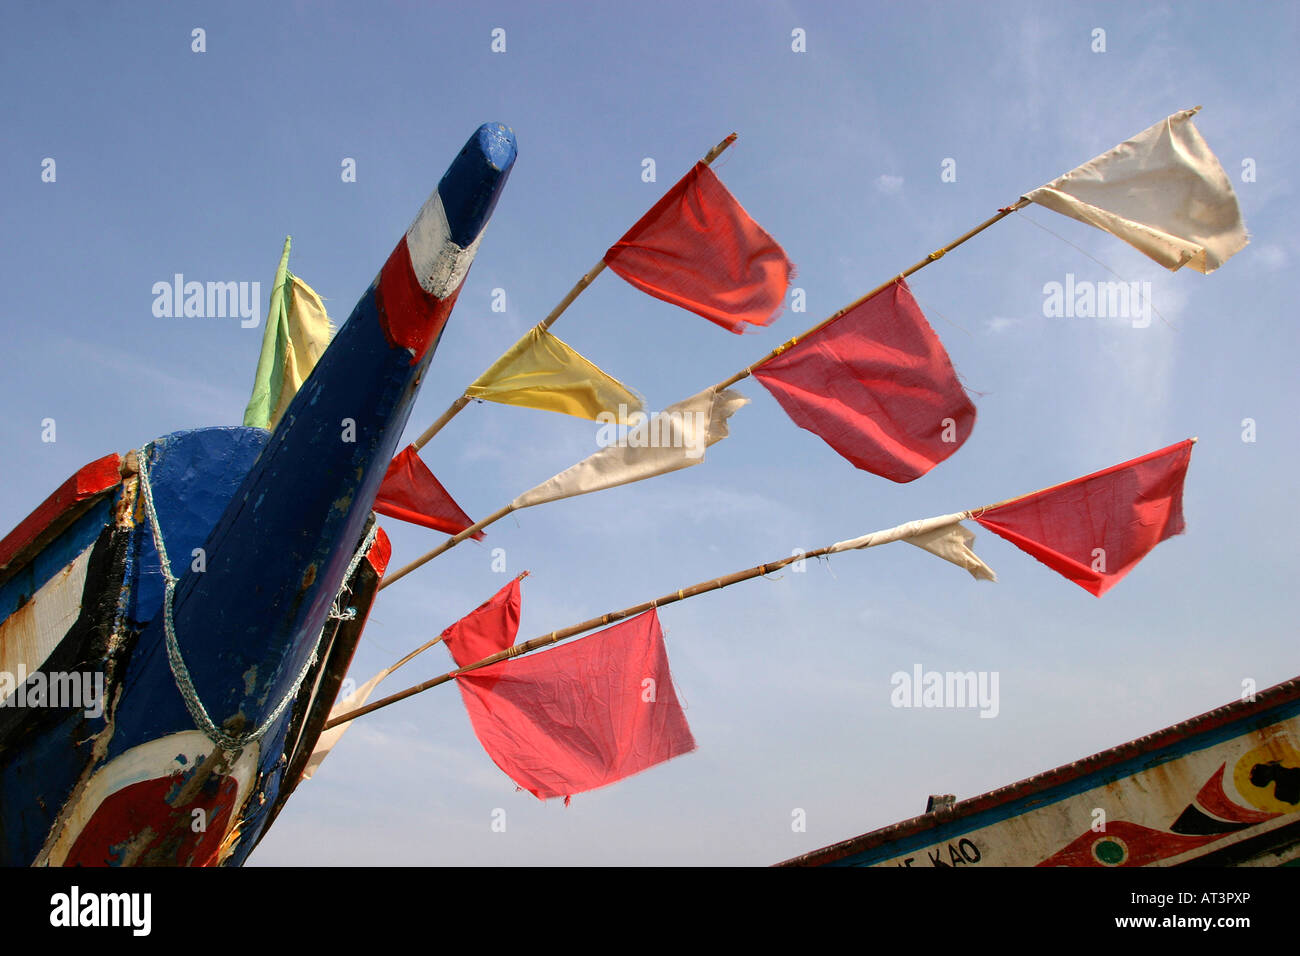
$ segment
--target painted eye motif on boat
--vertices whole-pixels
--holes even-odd
[[[1103,866],[1117,866],[1122,865],[1129,855],[1127,846],[1123,840],[1116,837],[1107,837],[1099,840],[1092,844],[1091,852],[1094,859]]]

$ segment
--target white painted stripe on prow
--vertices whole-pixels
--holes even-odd
[[[29,676],[40,668],[63,640],[80,615],[88,565],[93,544],[84,549],[76,558],[38,589],[31,599],[0,623],[0,673],[16,675],[21,672]],[[9,687],[9,693],[0,692],[0,703],[17,693],[17,687]],[[17,681],[17,676],[11,676],[10,681]]]
[[[440,194],[436,190],[423,207],[406,235],[408,249],[413,269],[423,290],[440,299],[446,298],[460,286],[473,260],[485,229],[481,231],[468,247],[462,248],[452,240]]]

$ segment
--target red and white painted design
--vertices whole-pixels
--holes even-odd
[[[406,234],[391,254],[379,275],[378,314],[387,340],[395,347],[405,347],[412,352],[412,366],[420,361],[437,339],[450,315],[483,235],[483,230],[467,248],[452,241],[440,193],[436,189]]]
[[[66,823],[51,830],[56,836],[43,850],[36,864],[56,866],[103,866],[132,862],[153,852],[163,852],[172,865],[214,865],[221,862],[232,826],[256,776],[259,747],[251,744],[225,773],[218,775],[191,800],[178,802],[179,793],[191,771],[200,765],[213,748],[212,742],[198,730],[177,733],[134,747],[97,771],[71,798],[64,812]]]
[[[420,211],[405,237],[412,269],[424,291],[438,299],[445,299],[461,287],[487,228],[482,229],[469,246],[461,247],[452,240],[444,206],[439,192],[435,190]]]

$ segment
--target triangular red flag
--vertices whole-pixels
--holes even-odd
[[[545,652],[496,664],[457,677],[477,738],[494,762],[519,786],[541,799],[571,795],[602,787],[694,749],[696,745],[674,689],[656,611],[651,611],[590,636]]]
[[[972,515],[982,525],[1098,597],[1111,588],[1160,542],[1184,531],[1182,494],[1193,443],[1190,439],[1139,458]]]
[[[475,610],[443,631],[442,639],[458,667],[465,667],[499,652],[513,645],[519,625],[521,609],[520,575],[513,580]],[[482,675],[487,668],[474,672]]]
[[[746,324],[762,326],[772,323],[778,313],[795,269],[779,244],[750,217],[706,164],[700,162],[677,183],[605,254],[604,263],[631,284],[650,295],[693,312],[738,334]]]
[[[977,412],[957,378],[948,355],[913,298],[905,281],[901,279],[754,369],[752,374],[763,384],[797,425],[814,433],[855,466],[897,482],[908,482],[922,476],[961,447],[973,429]]]
[[[374,512],[454,535],[475,523],[465,514],[423,462],[414,446],[408,446],[391,461],[373,504]],[[481,531],[471,536],[478,541],[485,537]]]

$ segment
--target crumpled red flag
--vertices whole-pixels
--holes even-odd
[[[970,436],[977,413],[956,375],[946,350],[924,317],[902,278],[753,370],[753,375],[763,384],[797,425],[817,435],[856,467],[900,483],[917,479],[954,453]]]
[[[604,256],[604,263],[628,282],[652,296],[695,313],[737,334],[747,325],[766,326],[776,318],[795,269],[779,244],[750,217],[707,165],[700,162],[656,203]]]
[[[373,504],[373,510],[377,513],[454,535],[469,527],[474,523],[456,503],[424,463],[414,446],[408,446],[393,459],[386,472]],[[480,541],[484,536],[481,531],[471,536]]]
[[[458,667],[465,667],[499,652],[513,645],[516,638],[521,612],[521,574],[472,612],[443,631],[442,640]],[[486,673],[487,667],[474,672],[480,674]]]
[[[696,748],[695,743],[673,686],[657,613],[653,610],[593,635],[552,649],[475,670],[456,678],[476,734],[489,756],[516,784],[541,799],[564,797],[602,787]]]
[[[1160,542],[1185,530],[1181,497],[1193,443],[1190,439],[1138,458],[971,516],[982,525],[1098,597],[1115,585]]]

